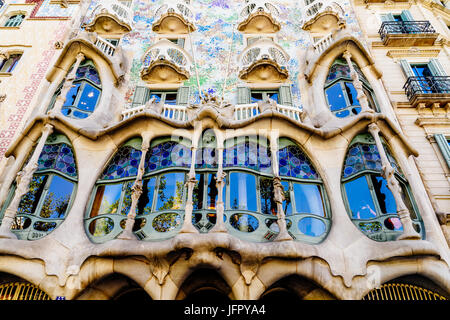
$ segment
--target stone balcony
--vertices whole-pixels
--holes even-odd
[[[132,31],[132,25],[133,13],[131,9],[124,5],[120,1],[114,0],[105,0],[103,1],[99,1],[99,4],[94,8],[85,25],[86,31],[96,32],[101,34],[106,33],[116,33],[123,34]]]
[[[279,10],[276,5],[268,1],[254,0],[247,0],[244,9],[241,11],[240,16],[241,19],[239,23],[237,28],[240,32],[247,33],[273,33],[278,32],[281,28],[281,24],[275,20],[279,15]]]
[[[303,15],[302,28],[311,32],[321,33],[343,28],[345,26],[345,22],[343,18],[344,14],[343,10],[340,6],[336,1],[328,0],[314,0],[305,5],[303,9]]]
[[[433,107],[437,106],[446,107],[450,102],[450,76],[434,76],[432,77],[408,77],[407,81],[403,87],[410,103],[414,107],[427,107],[431,106]]]
[[[195,31],[194,18],[194,14],[189,4],[191,2],[188,0],[183,1],[181,0],[172,0],[170,1],[166,1],[156,10],[154,18],[155,18],[152,28],[154,32],[162,34],[186,34]]]
[[[141,78],[148,83],[180,83],[188,79],[191,76],[189,72],[192,62],[190,55],[182,48],[176,44],[166,39],[162,39],[150,47],[143,58],[143,67],[141,71]]]
[[[382,23],[379,32],[382,41],[385,46],[403,47],[418,46],[432,46],[435,42],[439,35],[434,29],[429,21],[387,21]]]
[[[268,38],[261,38],[247,47],[242,53],[239,58],[239,62],[240,66],[239,71],[239,78],[248,82],[282,82],[288,79],[287,65],[290,58],[284,50],[277,44]]]

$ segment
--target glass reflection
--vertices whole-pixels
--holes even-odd
[[[122,184],[110,184],[108,185],[101,185],[98,187],[92,208],[91,217],[94,217],[98,215],[105,214],[113,214],[117,212],[119,204],[122,188]]]
[[[301,232],[306,235],[316,237],[321,236],[326,230],[326,226],[324,222],[318,219],[310,217],[308,217],[301,219],[298,223],[298,227],[300,231]]]
[[[320,189],[318,185],[310,184],[304,184],[294,183],[293,186],[295,200],[296,212],[299,213],[309,213],[321,216],[325,216],[322,196]]]
[[[268,178],[261,178],[260,181],[260,195],[261,207],[261,211],[263,214],[276,215],[276,204],[274,200],[274,193],[273,180]]]
[[[393,213],[397,213],[397,208],[396,203],[392,193],[387,186],[387,181],[383,177],[379,176],[371,175],[371,179],[377,198],[382,214]]]
[[[156,179],[157,178],[153,177],[148,179],[143,180],[143,191],[140,197],[139,198],[137,208],[137,214],[141,215],[142,214],[148,214],[152,211],[152,207],[154,195],[154,191],[156,186]]]
[[[256,177],[250,174],[239,172],[232,172],[230,175],[230,204],[231,209],[238,210],[244,210],[257,211],[257,201],[255,196],[256,186]]]
[[[156,206],[156,210],[171,210],[181,209],[183,199],[183,195],[185,179],[185,173],[169,173],[160,176],[159,184],[158,189],[158,194]]]
[[[365,175],[354,180],[345,183],[345,189],[347,196],[348,202],[352,213],[352,217],[356,219],[368,219],[376,217],[375,205],[374,205],[367,181]]]
[[[332,111],[336,111],[347,107],[347,104],[341,87],[340,83],[336,83],[325,91],[328,102],[330,106],[330,110]]]
[[[50,186],[43,203],[40,214],[40,217],[45,218],[63,218],[67,210],[74,186],[72,182],[58,176],[53,176]]]
[[[33,176],[29,186],[29,190],[26,194],[22,196],[18,209],[18,214],[31,214],[35,212],[47,181],[48,175],[42,176],[36,175]]]

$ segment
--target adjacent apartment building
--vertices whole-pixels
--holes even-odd
[[[218,301],[287,299],[291,301],[328,299],[349,300],[445,300],[450,298],[450,2],[433,0],[400,1],[366,0],[235,0],[103,0],[0,0],[0,299],[120,300],[125,299]]]

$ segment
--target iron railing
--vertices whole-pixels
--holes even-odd
[[[387,301],[396,300],[447,300],[445,297],[435,292],[416,286],[407,284],[399,283],[390,283],[388,284],[384,284],[378,288],[373,290],[366,295],[362,300],[389,300]]]
[[[450,76],[436,76],[418,77],[409,77],[408,78],[403,88],[409,100],[413,99],[416,95],[429,94],[450,94]]]
[[[435,29],[434,29],[429,21],[387,21],[383,22],[379,30],[379,33],[383,41],[389,34],[420,34],[435,33]]]

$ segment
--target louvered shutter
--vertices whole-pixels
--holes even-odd
[[[249,104],[251,100],[250,89],[247,87],[238,87],[237,90],[237,104]]]
[[[148,101],[150,94],[150,90],[146,87],[141,86],[137,86],[133,97],[132,107],[143,105]]]
[[[281,86],[279,90],[279,103],[283,105],[291,106],[293,105],[292,96],[291,86],[289,85],[283,85],[285,86]]]
[[[177,105],[187,105],[189,104],[190,92],[190,87],[188,86],[183,86],[179,88],[177,94]]]
[[[450,168],[450,147],[448,142],[446,138],[443,134],[435,134],[434,136],[438,146],[446,162],[448,167]]]
[[[434,58],[432,58],[428,64],[428,66],[433,76],[446,76],[446,73],[438,59]]]

